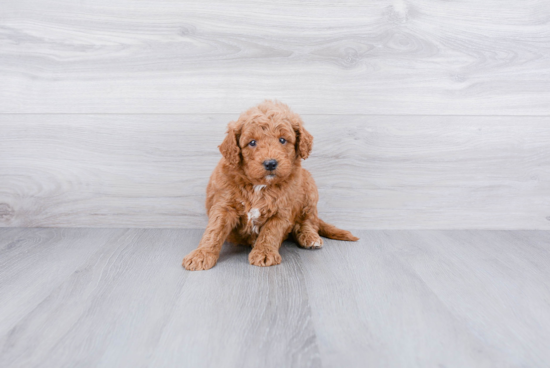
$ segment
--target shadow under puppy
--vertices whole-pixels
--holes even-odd
[[[283,241],[291,234],[299,246],[306,248],[320,248],[323,243],[321,236],[333,239],[352,241],[359,240],[350,233],[320,220],[317,211],[318,193],[316,185],[310,173],[301,166],[301,160],[308,157],[312,149],[313,137],[304,129],[301,117],[282,103],[267,100],[241,114],[238,120],[229,123],[227,135],[219,149],[223,156],[211,176],[207,189],[206,207],[209,218],[207,227],[198,247],[183,259],[183,266],[189,270],[204,270],[212,268],[216,263],[225,240],[234,243],[251,245],[253,248],[249,255],[250,264],[258,266],[269,266],[281,263],[279,249]]]

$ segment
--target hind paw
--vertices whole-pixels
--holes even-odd
[[[317,234],[315,233],[306,233],[304,234],[300,234],[298,237],[298,245],[303,248],[310,249],[318,249],[322,247],[323,245],[323,241],[321,237]]]

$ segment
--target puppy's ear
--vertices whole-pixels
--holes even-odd
[[[240,153],[241,151],[238,142],[240,131],[237,126],[237,122],[230,122],[228,125],[228,129],[227,134],[223,142],[219,147],[221,153],[229,164],[236,166],[240,163]]]
[[[303,123],[298,114],[294,114],[292,121],[292,125],[294,130],[296,134],[296,154],[303,159],[306,159],[309,155],[312,149],[313,145],[313,136],[303,127]]]

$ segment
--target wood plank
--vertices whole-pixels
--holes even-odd
[[[533,267],[531,260],[540,257],[539,264],[549,264],[548,232],[540,232],[526,237],[525,232],[453,231],[393,231],[361,231],[359,244],[328,241],[322,251],[299,251],[305,271],[305,278],[322,360],[324,366],[362,367],[366,366],[409,367],[444,366],[453,367],[546,366],[550,360],[546,342],[550,334],[548,274],[547,268]]]
[[[145,229],[0,229],[0,316],[7,317],[0,320],[0,367],[124,366],[241,367],[331,366],[424,367],[428,366],[479,367],[547,366],[550,359],[545,343],[550,337],[549,290],[550,231],[433,231],[375,230],[359,232],[359,243],[327,240],[321,250],[304,250],[287,241],[280,250],[284,261],[280,266],[265,268],[252,267],[247,263],[248,247],[225,244],[217,267],[205,272],[188,272],[180,266],[181,258],[195,247],[203,230]],[[12,322],[12,314],[6,314],[6,300],[24,305],[34,304]],[[57,282],[51,275],[66,272]],[[29,303],[27,295],[33,295],[38,303]]]
[[[177,312],[167,322],[151,360],[153,366],[219,367],[321,367],[315,334],[311,321],[311,312],[301,264],[296,245],[288,242],[281,248],[282,264],[276,267],[261,268],[249,265],[248,260],[249,247],[226,245],[219,262],[214,268],[205,272],[194,272],[189,275],[183,291],[174,308]]]
[[[314,151],[304,166],[312,172],[320,191],[319,212],[324,219],[345,228],[457,228],[502,229],[550,229],[550,144],[550,117],[425,116],[303,115],[307,127],[315,138]],[[207,220],[204,208],[205,188],[212,170],[221,156],[217,149],[225,134],[225,125],[237,115],[15,115],[0,115],[0,226],[81,227],[165,227],[204,228]]]
[[[98,247],[91,246],[91,242],[97,241],[103,229],[72,229],[72,233],[79,232],[82,238],[75,242],[83,253],[89,248],[96,251],[78,269],[49,292],[48,296],[14,325],[7,330],[4,325],[0,326],[0,365],[7,367],[66,367],[78,365],[111,367],[116,366],[147,366],[147,361],[171,313],[179,313],[173,308],[188,274],[181,266],[181,260],[185,254],[183,243],[187,243],[189,249],[198,242],[201,233],[197,231],[175,230],[127,230]],[[68,250],[66,244],[55,250],[56,255],[63,258]],[[35,287],[14,283],[31,292]],[[36,232],[58,231],[41,229]]]
[[[0,21],[0,35],[3,41],[0,50],[0,113],[237,113],[265,98],[279,98],[293,106],[299,113],[320,114],[360,113],[367,114],[417,114],[550,115],[550,3],[543,0],[516,1],[508,0],[468,0],[439,2],[395,0],[351,1],[344,4],[325,1],[308,2],[200,1],[143,0],[138,3],[128,0],[97,0],[92,2],[9,0],[3,3]]]
[[[12,367],[49,367],[72,366],[77,362],[87,366],[138,366],[229,367],[240,366],[245,367],[320,366],[299,257],[294,245],[284,247],[281,252],[285,263],[279,267],[259,268],[248,265],[247,258],[250,248],[226,245],[218,265],[208,272],[192,273],[181,268],[181,259],[198,244],[203,231],[185,230],[131,229],[113,239],[60,285],[55,288],[45,300],[9,329],[0,327],[0,365]],[[103,230],[79,230],[84,238],[79,245],[84,248],[95,237],[89,233]],[[64,250],[60,247],[55,252],[62,257]]]
[[[402,234],[403,241],[396,244],[391,251],[406,263],[459,321],[477,336],[507,355],[510,366],[523,366],[544,367],[550,362],[550,351],[547,343],[550,339],[550,269],[550,233],[537,231],[508,232],[451,231],[415,232],[409,231]]]
[[[25,316],[34,310],[58,287],[82,267],[95,252],[115,237],[120,236],[122,231],[118,229],[8,229],[2,228],[0,232],[0,330],[4,332],[10,330]]]

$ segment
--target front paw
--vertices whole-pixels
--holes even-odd
[[[249,255],[249,263],[252,265],[263,267],[275,265],[280,264],[282,259],[280,255],[277,250],[270,249],[254,248]]]
[[[190,271],[206,270],[211,268],[217,263],[218,255],[212,252],[202,249],[195,249],[183,259],[183,267]]]

